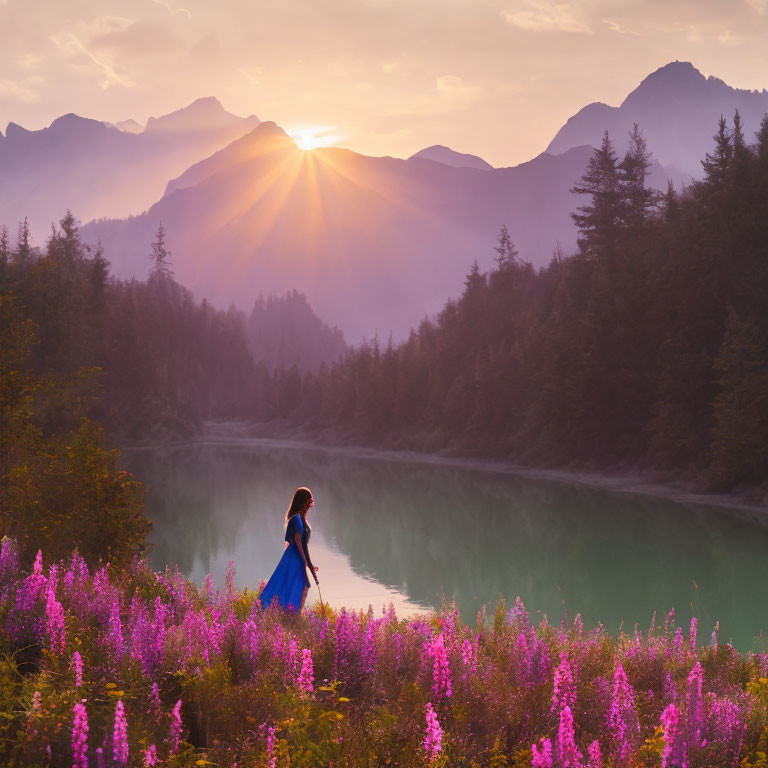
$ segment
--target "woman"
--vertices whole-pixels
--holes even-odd
[[[295,492],[290,506],[286,514],[285,550],[275,570],[260,596],[262,607],[267,608],[275,598],[282,608],[294,611],[302,611],[310,583],[305,570],[308,566],[317,584],[317,567],[313,566],[308,551],[308,542],[311,530],[306,518],[308,511],[314,504],[311,492],[307,487],[300,487]]]

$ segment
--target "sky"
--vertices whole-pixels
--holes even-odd
[[[229,111],[275,121],[291,133],[314,133],[318,143],[334,143],[366,154],[405,157],[433,143],[479,155],[497,167],[518,164],[541,152],[568,117],[593,100],[616,105],[649,73],[673,60],[690,61],[706,75],[714,75],[739,88],[760,89],[768,86],[768,0],[576,0],[215,0],[0,0],[0,129],[12,121],[34,130],[69,112],[110,122],[164,115],[202,96],[217,96]]]

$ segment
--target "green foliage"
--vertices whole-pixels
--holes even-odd
[[[107,448],[102,428],[82,414],[85,407],[80,385],[89,378],[86,371],[57,379],[39,377],[27,369],[27,360],[34,338],[30,321],[22,320],[11,294],[0,295],[0,334],[4,341],[0,353],[0,391],[2,398],[0,417],[0,533],[16,537],[22,559],[31,560],[40,547],[56,557],[62,557],[76,548],[91,565],[103,557],[119,567],[128,563],[143,543],[151,524],[143,513],[144,486],[118,466],[119,452]],[[72,424],[55,434],[44,428],[52,422]]]

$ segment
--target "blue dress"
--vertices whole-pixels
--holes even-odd
[[[296,532],[303,539],[304,529],[300,515],[291,516],[286,529],[285,540],[290,544],[285,550],[276,568],[261,594],[260,599],[263,608],[267,608],[275,598],[282,608],[298,612],[304,588],[310,585],[303,559],[295,540]]]

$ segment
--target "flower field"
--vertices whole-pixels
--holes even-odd
[[[610,636],[601,629],[585,631],[578,616],[572,621],[532,626],[520,600],[509,611],[502,602],[491,616],[481,612],[474,627],[466,625],[450,605],[429,618],[399,620],[393,610],[354,612],[316,609],[302,616],[261,609],[256,591],[235,591],[233,569],[220,592],[209,581],[200,589],[173,570],[155,574],[142,560],[114,573],[108,565],[92,571],[76,553],[67,563],[19,562],[13,540],[4,539],[0,559],[0,761],[3,766],[202,766],[245,767],[519,766],[575,768],[623,766],[768,766],[768,655],[742,654],[718,640],[718,627],[699,628],[695,619],[685,628],[677,626],[673,612],[641,634]]]

